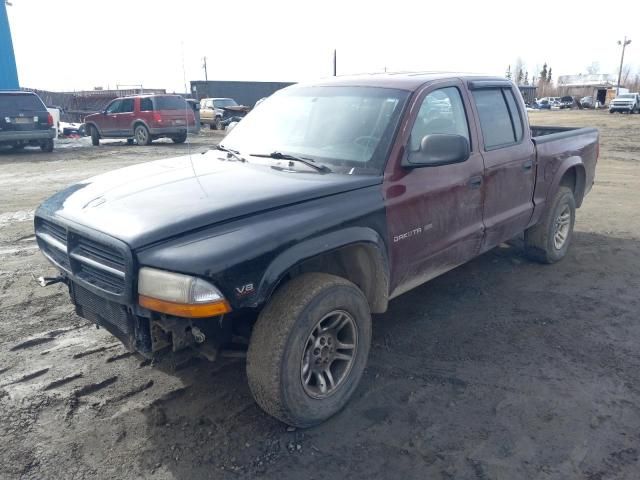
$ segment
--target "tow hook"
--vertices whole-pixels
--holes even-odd
[[[192,325],[191,332],[196,342],[200,344],[205,342],[206,338],[205,334],[197,327]]]
[[[62,276],[50,277],[48,277],[40,276],[37,280],[39,284],[41,287],[45,287],[58,283],[66,283],[66,278]]]

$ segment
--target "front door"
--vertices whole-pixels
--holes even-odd
[[[482,133],[485,174],[484,222],[486,229],[483,251],[487,250],[518,235],[526,229],[533,212],[533,192],[535,184],[535,148],[528,135],[525,135],[520,98],[515,96],[513,88],[510,83],[506,82],[504,87],[496,86],[472,89],[472,95]]]
[[[126,136],[127,135],[133,135],[133,127],[132,127],[134,119],[134,98],[126,98],[122,100],[118,113],[115,116],[115,129],[118,135]]]
[[[450,81],[431,86],[422,91],[411,107],[410,124],[403,130],[404,154],[408,155],[418,150],[423,137],[430,134],[455,134],[464,136],[470,142],[471,154],[465,162],[408,169],[400,165],[400,161],[388,165],[383,189],[387,208],[391,262],[391,295],[396,296],[418,285],[467,261],[479,252],[483,235],[482,205],[483,179],[483,160],[479,150],[475,128],[468,122],[469,102],[460,81]]]
[[[116,121],[117,117],[117,113],[120,109],[121,104],[122,100],[116,99],[109,104],[103,113],[103,117],[100,123],[101,133],[106,136],[113,135],[116,133],[117,128]]]

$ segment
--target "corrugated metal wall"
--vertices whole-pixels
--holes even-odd
[[[10,29],[8,19],[5,0],[0,0],[1,5],[0,8],[0,90],[15,90],[19,88],[19,85]]]
[[[269,96],[278,90],[294,84],[289,82],[263,82],[241,81],[191,81],[191,93],[193,97],[199,99],[211,97],[234,98],[239,104],[253,107],[259,99]]]

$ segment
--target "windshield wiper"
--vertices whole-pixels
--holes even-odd
[[[222,145],[219,144],[214,147],[217,150],[222,151],[226,153],[228,158],[230,157],[233,158],[238,161],[243,162],[243,163],[248,161],[243,157],[242,157],[238,151],[230,149],[227,148]]]
[[[320,172],[327,173],[331,172],[331,169],[325,165],[319,164],[314,160],[274,151],[274,152],[267,154],[250,154],[250,156],[265,158],[270,158],[278,160],[284,160],[295,161],[299,162],[316,170]]]

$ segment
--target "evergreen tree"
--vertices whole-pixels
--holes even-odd
[[[541,83],[546,83],[547,81],[547,64],[545,61],[542,71],[540,72],[539,81]]]
[[[524,75],[524,85],[529,85],[528,72],[527,70]]]
[[[548,74],[546,79],[546,83],[551,84],[552,82],[552,69],[553,68],[549,67]]]
[[[511,71],[511,67],[512,66],[508,65],[508,68],[505,75],[507,79],[511,79],[512,76]]]
[[[519,85],[521,85],[523,82],[523,71],[521,70],[519,70],[517,74],[516,84]]]

